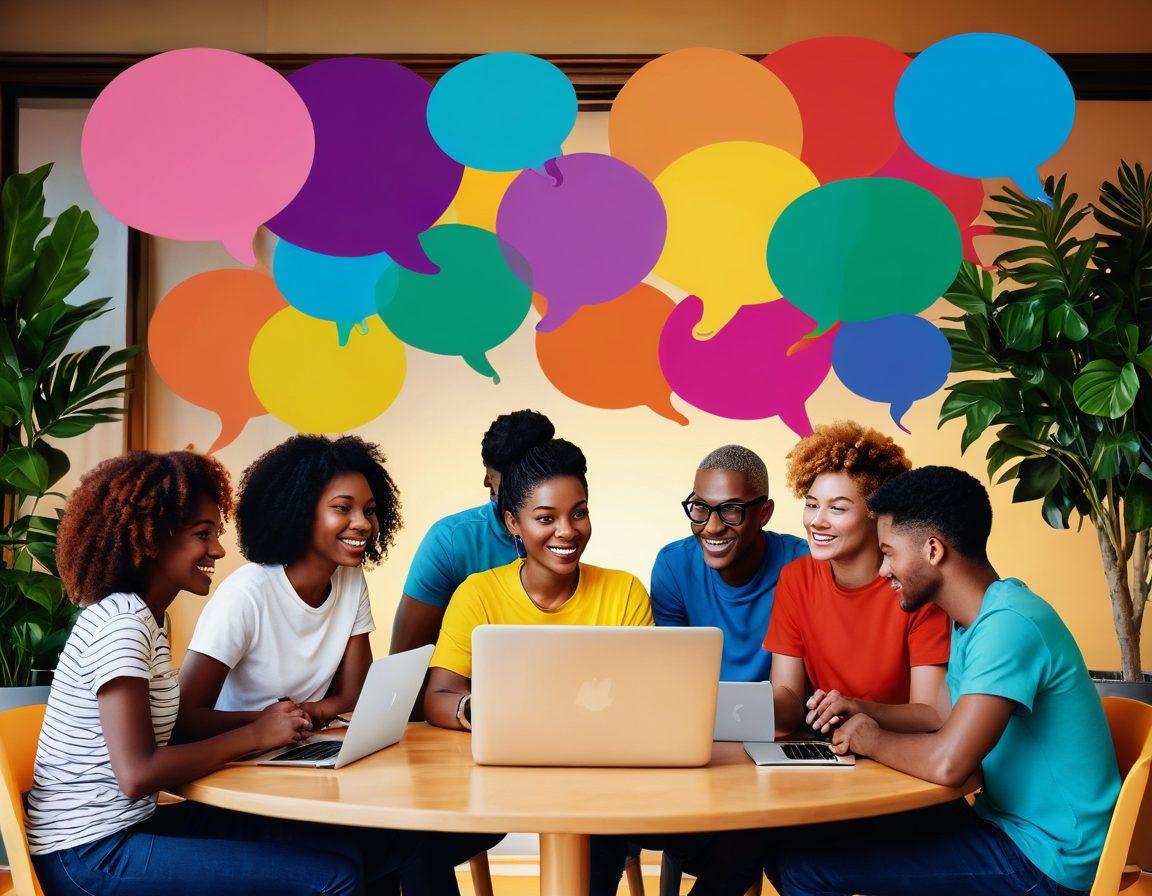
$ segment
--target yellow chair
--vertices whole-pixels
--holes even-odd
[[[1152,706],[1132,699],[1104,697],[1103,702],[1123,783],[1115,806],[1090,896],[1113,896],[1140,880],[1140,868],[1126,864],[1152,765]]]
[[[25,830],[22,795],[31,788],[35,755],[46,706],[41,704],[17,708],[0,713],[0,834],[10,865],[10,872],[0,871],[0,896],[43,896],[31,862]]]

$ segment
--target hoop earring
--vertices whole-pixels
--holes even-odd
[[[515,547],[517,552],[517,556],[521,559],[527,559],[527,553],[521,536],[515,534],[514,539]]]

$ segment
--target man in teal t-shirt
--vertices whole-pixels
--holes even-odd
[[[937,733],[909,735],[883,729],[867,715],[853,715],[834,733],[833,750],[863,755],[935,783],[958,788],[982,769],[984,786],[973,808],[962,802],[868,821],[801,829],[778,839],[768,858],[784,896],[867,893],[873,896],[1003,894],[1084,894],[1091,888],[1121,782],[1105,716],[1075,640],[1052,607],[1016,579],[1001,579],[986,558],[992,515],[987,493],[977,479],[950,467],[925,467],[902,475],[882,485],[868,505],[877,516],[885,574],[908,613],[933,600],[954,622],[947,682],[952,710]]]

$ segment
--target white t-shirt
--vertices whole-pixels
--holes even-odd
[[[249,563],[239,568],[222,582],[200,616],[188,649],[220,661],[230,668],[215,708],[222,711],[259,711],[285,696],[298,703],[324,699],[352,636],[372,632],[374,627],[365,576],[361,567],[338,567],[333,576],[329,596],[319,607],[311,607],[298,596],[282,566]]]
[[[156,794],[131,801],[120,789],[114,775],[100,719],[97,693],[104,684],[122,676],[149,679],[150,705],[156,745],[167,745],[177,716],[179,698],[178,681],[171,667],[169,641],[145,603],[136,594],[116,593],[83,610],[62,652],[52,686],[35,759],[33,785],[27,796],[27,828],[30,852],[39,855],[96,841],[146,819],[156,810]]]

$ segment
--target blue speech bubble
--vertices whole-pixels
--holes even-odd
[[[1061,148],[1071,132],[1075,110],[1074,92],[1065,72],[1048,54],[1031,43],[1009,35],[990,33],[967,33],[942,40],[917,55],[900,80],[895,96],[896,119],[904,140],[918,156],[936,167],[968,178],[1010,177],[1026,196],[1049,203],[1036,169]],[[976,124],[986,119],[988,110],[1008,106],[1024,112],[1017,126],[999,129],[994,135]]]
[[[489,171],[510,171],[537,167],[562,154],[561,145],[576,124],[577,99],[574,87],[564,73],[554,65],[538,57],[521,53],[490,53],[462,62],[442,76],[433,90],[427,105],[428,127],[434,139],[446,154],[468,167]]]
[[[273,256],[272,272],[278,289],[288,303],[310,317],[336,322],[340,346],[347,345],[352,325],[360,325],[362,332],[367,332],[362,322],[377,311],[376,286],[383,272],[395,264],[387,253],[356,257],[338,257],[312,252],[280,239]]]
[[[951,367],[952,355],[948,341],[936,326],[929,321],[914,315],[896,315],[869,321],[843,324],[836,333],[832,354],[832,366],[842,383],[855,394],[868,400],[889,404],[892,418],[903,431],[910,432],[901,422],[913,403],[936,392],[944,385]]]

